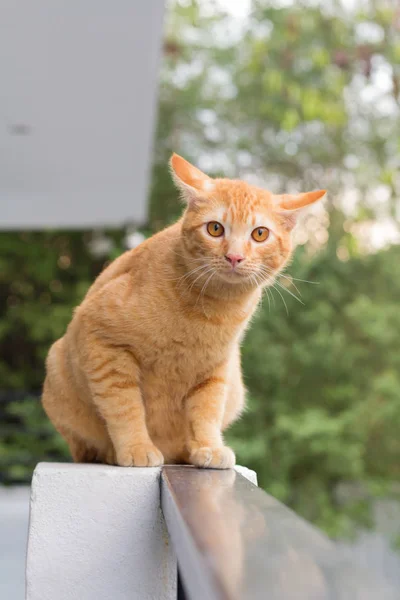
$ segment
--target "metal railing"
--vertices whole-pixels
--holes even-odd
[[[262,599],[347,600],[381,598],[387,597],[372,573],[357,566],[322,533],[235,471],[200,470],[195,468],[167,466],[163,470],[161,478],[161,505],[168,530],[178,560],[178,600],[249,600]]]

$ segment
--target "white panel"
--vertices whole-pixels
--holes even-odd
[[[84,227],[122,224],[128,221],[143,222],[146,218],[146,198],[149,173],[151,144],[154,128],[158,67],[162,36],[163,0],[0,0],[0,228]]]

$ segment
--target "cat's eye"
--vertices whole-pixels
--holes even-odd
[[[264,227],[259,227],[255,229],[254,229],[251,235],[253,239],[257,242],[263,242],[267,240],[269,236],[270,232],[268,228]]]
[[[219,237],[223,235],[224,233],[224,227],[219,223],[215,221],[212,221],[207,224],[207,232],[213,237]]]

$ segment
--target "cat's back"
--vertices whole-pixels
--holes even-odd
[[[142,275],[149,271],[151,267],[151,260],[156,260],[167,251],[174,239],[178,236],[181,224],[178,222],[154,235],[135,248],[124,253],[116,259],[102,271],[89,289],[84,300],[91,298],[106,285],[124,275],[129,273],[137,279]]]

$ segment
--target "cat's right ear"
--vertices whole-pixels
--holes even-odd
[[[177,187],[182,192],[182,196],[187,203],[191,203],[202,198],[207,197],[208,193],[211,192],[214,186],[213,180],[197,168],[180,156],[174,153],[170,160],[170,164],[172,177]]]

